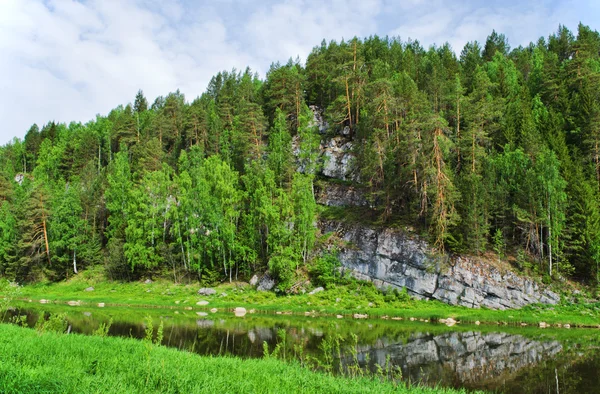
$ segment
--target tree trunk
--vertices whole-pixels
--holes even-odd
[[[349,90],[348,77],[346,77],[345,80],[346,94],[347,102],[348,118],[350,129],[351,131],[352,129],[352,121],[351,102]]]
[[[551,220],[550,209],[548,206],[548,239],[547,239],[549,250],[549,275],[552,276],[553,263],[552,246],[552,235],[551,228],[552,230]]]
[[[78,273],[76,259],[76,249],[74,249],[73,254],[73,269],[75,274],[77,274]]]
[[[42,208],[42,220],[43,230],[45,245],[48,264],[51,265],[50,255],[49,250],[49,244],[47,232],[46,217],[43,201],[41,194],[40,195],[40,200]]]

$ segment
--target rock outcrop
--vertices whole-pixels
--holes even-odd
[[[369,200],[361,189],[357,187],[333,183],[326,183],[321,188],[321,189],[317,195],[317,202],[322,205],[336,207],[366,207],[373,208],[373,204]]]
[[[313,105],[309,106],[310,109],[313,113],[313,118],[312,122],[309,126],[314,127],[312,126],[318,127],[319,133],[323,134],[327,132],[329,129],[329,124],[325,119],[323,116],[323,110],[317,106]]]
[[[323,166],[321,172],[325,177],[343,180],[358,181],[358,175],[356,172],[354,167],[355,157],[352,151],[352,142],[341,136],[337,136],[332,138],[324,140],[321,147],[321,159],[323,162]]]
[[[560,301],[560,297],[529,279],[521,277],[509,270],[501,270],[495,266],[475,257],[460,257],[452,258],[436,255],[426,243],[417,236],[399,229],[377,228],[356,224],[348,224],[333,220],[320,222],[321,232],[334,232],[347,244],[340,252],[340,259],[343,270],[349,270],[352,275],[358,279],[371,281],[379,288],[406,288],[410,295],[420,299],[436,299],[452,305],[460,305],[472,308],[486,307],[492,309],[502,309],[519,308],[532,303],[556,304]]]

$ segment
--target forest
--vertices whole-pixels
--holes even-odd
[[[206,283],[235,280],[268,269],[278,278],[280,290],[289,289],[298,274],[330,271],[336,256],[319,251],[317,222],[321,209],[314,198],[320,175],[322,140],[345,129],[353,146],[359,182],[376,204],[375,211],[382,225],[400,221],[416,227],[440,253],[510,255],[518,266],[552,279],[569,278],[597,287],[600,273],[600,33],[580,24],[575,33],[563,26],[546,38],[512,49],[504,35],[493,31],[484,43],[468,42],[459,54],[447,44],[425,48],[417,41],[377,36],[320,43],[306,59],[272,64],[264,79],[249,69],[220,72],[212,78],[205,92],[190,102],[178,90],[149,102],[141,89],[131,102],[85,123],[33,125],[24,136],[0,148],[0,276],[21,283],[62,280],[90,267],[101,264],[111,279],[134,280],[153,275]],[[312,108],[319,108],[330,125],[326,135],[319,133]]]

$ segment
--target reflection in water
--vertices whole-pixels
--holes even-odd
[[[342,366],[357,363],[361,368],[375,372],[379,369],[386,369],[387,363],[401,368],[404,382],[488,390],[497,392],[548,393],[597,393],[600,382],[596,366],[600,364],[600,354],[585,358],[567,349],[557,340],[535,340],[524,336],[499,332],[449,332],[440,326],[403,324],[399,322],[314,319],[257,315],[235,318],[230,314],[189,313],[184,316],[166,310],[154,317],[156,330],[159,319],[164,322],[163,345],[204,355],[232,355],[242,357],[263,357],[263,343],[267,343],[272,351],[279,341],[278,330],[285,330],[287,340],[283,348],[291,358],[301,346],[305,355],[323,359],[323,341],[341,339],[340,353]],[[142,314],[137,317],[122,309],[112,313],[107,309],[101,311],[77,309],[68,309],[69,326],[72,332],[90,334],[101,324],[112,318],[114,322],[108,335],[142,338],[146,335]],[[39,310],[15,310],[8,315],[27,314],[27,324],[32,328],[40,314]],[[590,373],[579,372],[578,380],[574,380],[570,371],[594,371]],[[350,338],[353,333],[359,337],[355,345]]]
[[[554,356],[562,351],[562,346],[558,341],[540,342],[522,336],[503,333],[457,332],[449,332],[437,336],[421,333],[412,334],[406,344],[380,342],[378,347],[369,346],[359,347],[359,361],[374,371],[376,363],[383,368],[388,356],[393,365],[399,365],[403,371],[403,376],[414,382],[420,382],[431,385],[441,382],[459,387],[469,387],[492,388],[499,382],[508,379],[517,372]]]

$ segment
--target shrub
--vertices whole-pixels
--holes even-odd
[[[313,282],[318,286],[328,287],[339,282],[342,276],[338,273],[338,269],[341,265],[337,256],[337,251],[325,253],[313,262],[309,269],[309,273]]]

